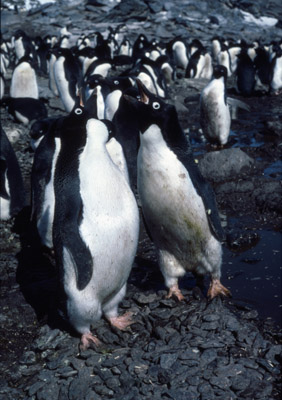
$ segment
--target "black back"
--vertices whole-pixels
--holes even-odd
[[[73,261],[78,289],[82,290],[86,287],[90,280],[93,272],[93,262],[91,254],[80,235],[79,228],[81,221],[83,209],[83,205],[80,193],[79,168],[79,156],[85,145],[86,141],[86,123],[88,119],[88,112],[80,107],[75,107],[69,116],[59,120],[55,128],[59,133],[61,141],[61,149],[57,160],[54,180],[55,202],[55,211],[53,227],[53,240],[56,259],[60,270],[61,282],[63,282],[64,273],[63,252],[63,248],[66,248],[69,252]]]
[[[184,133],[179,122],[177,112],[174,106],[167,104],[159,98],[151,94],[138,80],[138,85],[141,92],[141,100],[144,95],[147,97],[147,105],[143,101],[138,101],[134,99],[130,101],[135,108],[140,132],[142,133],[153,124],[158,125],[168,146],[176,155],[179,160],[185,167],[189,174],[197,193],[201,196],[205,206],[210,226],[214,234],[219,240],[223,240],[225,236],[220,221],[214,193],[210,185],[205,180],[195,162],[190,142]]]

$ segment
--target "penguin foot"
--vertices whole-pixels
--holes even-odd
[[[88,349],[90,346],[92,341],[96,347],[102,346],[101,345],[102,343],[97,337],[93,336],[91,332],[87,333],[86,333],[81,336],[81,341],[79,347],[80,351],[84,351]]]
[[[133,313],[129,311],[124,314],[120,316],[116,317],[109,317],[108,319],[111,325],[123,331],[127,329],[130,325],[134,323],[134,319],[133,321],[132,318]]]
[[[219,279],[213,279],[211,282],[209,289],[207,294],[209,298],[213,299],[215,297],[221,294],[229,297],[231,296],[231,292],[226,288],[222,285]]]
[[[174,296],[179,300],[177,301],[183,301],[185,298],[182,294],[179,288],[177,283],[175,284],[169,288],[169,292],[167,296],[165,297],[168,299]]]

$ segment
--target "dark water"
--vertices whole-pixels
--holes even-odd
[[[282,234],[279,232],[264,230],[259,230],[260,241],[254,247],[243,252],[236,253],[224,248],[223,261],[223,282],[231,289],[234,300],[239,300],[251,305],[257,310],[262,318],[270,317],[280,326],[282,326],[281,278],[282,272]]]
[[[260,238],[255,246],[237,254],[224,247],[222,274],[222,281],[231,291],[234,299],[240,301],[249,305],[256,309],[262,318],[272,318],[276,324],[282,328],[282,233],[278,231],[262,229],[256,229]],[[228,147],[245,149],[249,147],[254,148],[258,148],[265,145],[265,137],[257,133],[259,129],[262,129],[262,125],[258,120],[258,116],[253,113],[249,122],[249,129],[241,129],[237,125],[237,129],[231,130],[228,145]],[[282,180],[282,160],[277,160],[269,164],[265,169],[263,173],[266,178],[270,178],[276,180]],[[191,142],[196,156],[205,154],[207,151],[207,144],[202,142],[198,135],[192,135]],[[231,218],[227,215],[228,221],[228,225],[235,226],[240,226],[243,218]],[[257,226],[257,223],[253,224],[251,222],[250,226]],[[257,157],[255,161],[261,161]]]

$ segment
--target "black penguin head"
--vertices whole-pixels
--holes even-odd
[[[126,95],[123,96],[131,105],[138,121],[139,131],[143,134],[150,126],[154,124],[158,125],[162,132],[164,139],[169,143],[183,141],[183,132],[180,127],[176,110],[174,106],[166,103],[160,98],[152,93],[143,85],[141,81],[137,79],[136,81],[139,91],[139,96],[136,98]]]
[[[221,65],[216,65],[213,70],[213,78],[216,79],[221,79],[219,78],[223,77],[225,82],[227,79],[227,68],[225,66]]]

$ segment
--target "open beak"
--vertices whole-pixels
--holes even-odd
[[[124,98],[129,102],[133,104],[139,101],[145,104],[148,104],[149,102],[149,98],[146,93],[146,88],[143,84],[139,79],[136,79],[136,83],[139,91],[139,98],[138,100],[135,98],[131,96],[124,94],[123,97]]]

